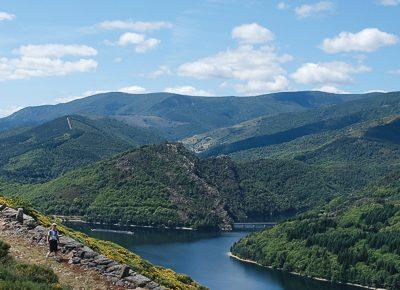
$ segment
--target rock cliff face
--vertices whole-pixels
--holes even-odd
[[[63,258],[67,260],[69,264],[73,264],[84,269],[93,269],[99,272],[101,276],[117,286],[130,289],[144,288],[145,289],[157,290],[168,289],[140,274],[135,272],[128,266],[106,257],[102,255],[72,238],[62,234],[60,238],[59,248]],[[30,241],[32,245],[39,244],[46,244],[47,229],[39,224],[33,217],[22,213],[22,209],[15,210],[4,205],[0,205],[0,222],[3,233],[11,232],[25,238]]]

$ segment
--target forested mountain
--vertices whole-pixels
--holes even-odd
[[[20,185],[1,180],[0,189],[5,194],[25,198],[39,209],[52,214],[82,215],[91,220],[109,223],[121,222],[125,224],[132,224],[162,226],[189,226],[197,228],[229,228],[233,221],[259,221],[274,220],[303,212],[328,201],[335,197],[363,187],[374,178],[381,176],[387,172],[387,168],[396,168],[399,163],[400,156],[395,150],[385,168],[380,167],[378,163],[387,151],[370,153],[374,158],[365,155],[364,160],[374,171],[365,171],[362,175],[349,164],[333,167],[296,160],[282,160],[262,159],[241,163],[234,162],[228,157],[199,158],[178,143],[164,143],[159,145],[144,146],[90,166],[72,171],[46,183],[34,185]]]
[[[55,177],[62,173],[77,167],[100,160],[113,154],[127,150],[132,147],[150,143],[159,142],[160,138],[154,132],[130,126],[116,120],[104,118],[93,120],[80,116],[65,116],[38,126],[33,127],[21,128],[0,133],[0,175],[20,181],[27,182],[42,182]]]
[[[178,139],[217,128],[229,126],[264,115],[274,115],[285,112],[296,112],[365,97],[368,95],[339,95],[320,92],[296,92],[278,93],[252,97],[198,97],[179,95],[168,93],[139,94],[135,95],[125,93],[111,92],[96,95],[61,104],[25,108],[5,118],[0,119],[0,131],[16,127],[41,124],[63,116],[76,114],[88,117],[101,116],[108,116],[123,121],[127,124],[146,128],[151,127],[163,132],[164,136],[170,139]]]
[[[352,127],[365,125],[365,123],[386,117],[400,115],[400,93],[394,92],[385,94],[371,95],[365,98],[335,105],[293,113],[285,113],[272,116],[267,116],[244,122],[227,128],[223,128],[186,138],[183,143],[194,151],[207,156],[222,154],[242,154],[247,159],[254,154],[260,157],[271,157],[270,152],[271,147],[285,146],[290,142],[297,144],[296,142],[302,140],[303,145],[298,145],[293,151],[304,150],[311,144],[318,146],[334,139],[339,130],[345,131]],[[285,147],[280,151],[287,151]],[[309,140],[308,144],[303,141]]]
[[[274,228],[250,235],[242,239],[233,246],[231,250],[234,254],[242,258],[256,261],[262,265],[298,273],[312,277],[318,277],[337,282],[346,282],[381,288],[394,289],[400,289],[400,173],[397,171],[360,191],[347,196],[342,196],[334,200],[326,206],[279,225]]]

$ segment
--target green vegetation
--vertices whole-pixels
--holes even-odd
[[[94,239],[82,233],[70,229],[60,224],[59,223],[58,228],[60,232],[77,240],[97,251],[103,255],[109,258],[128,265],[135,271],[162,285],[168,289],[179,290],[190,290],[201,289],[205,290],[206,288],[198,284],[186,275],[176,273],[169,269],[162,267],[153,265],[132,252],[112,242]],[[24,212],[33,217],[42,225],[46,227],[49,227],[53,221],[48,217],[42,214],[31,207],[26,202],[16,199],[10,199],[0,196],[0,204],[6,204],[7,206],[15,208],[20,207],[24,208]],[[6,250],[0,243],[0,253],[7,251],[7,246],[5,246]],[[0,281],[1,279],[1,268],[0,270]],[[40,289],[48,289],[46,288],[37,288]],[[17,288],[9,288],[12,289],[19,289]]]
[[[10,255],[8,251],[10,247],[8,244],[0,240],[0,289],[9,290],[21,290],[25,289],[36,290],[45,290],[68,289],[58,283],[58,278],[54,272],[50,268],[37,265],[20,263],[16,262]]]
[[[252,120],[248,120],[242,123],[193,136],[183,140],[185,145],[195,151],[207,156],[222,154],[236,154],[244,160],[258,158],[270,158],[275,156],[269,151],[269,147],[279,147],[274,152],[287,154],[288,150],[294,152],[309,150],[333,141],[337,135],[350,134],[353,128],[362,127],[369,123],[374,126],[372,121],[400,114],[399,92],[383,94],[368,95],[364,98],[330,106],[298,112],[284,113],[273,116],[265,116]],[[305,139],[300,147],[286,147],[287,143],[300,140]]]
[[[94,162],[116,153],[128,150],[130,148],[144,144],[156,142],[160,140],[154,133],[132,127],[118,121],[104,118],[93,120],[78,116],[69,117],[72,128],[70,130],[66,116],[36,127],[3,132],[0,137],[0,175],[22,182],[42,182],[48,180],[77,167]]]
[[[284,218],[325,203],[334,197],[364,186],[367,182],[367,177],[350,174],[344,167],[332,174],[331,169],[307,164],[296,160],[259,160],[236,164],[229,157],[220,157],[203,159],[199,158],[178,143],[165,143],[158,145],[144,146],[119,155],[113,158],[68,173],[58,178],[42,184],[32,185],[11,183],[0,179],[0,190],[6,195],[25,199],[47,214],[74,215],[84,216],[88,220],[99,222],[173,227],[178,226],[186,226],[202,229],[226,229],[235,221],[266,221]]]
[[[348,196],[343,196],[335,199],[325,207],[307,213],[267,230],[252,234],[242,239],[233,246],[231,251],[239,257],[256,261],[262,265],[313,277],[323,278],[331,281],[353,283],[377,287],[383,287],[391,289],[400,289],[400,172],[392,174],[378,182]]]
[[[0,119],[0,131],[8,129],[41,124],[64,116],[77,114],[88,117],[99,116],[114,118],[125,122],[130,125],[146,128],[153,128],[163,133],[166,138],[175,140],[214,129],[233,125],[237,123],[265,115],[273,115],[286,112],[295,112],[365,97],[367,95],[338,95],[321,92],[290,92],[243,98],[239,97],[195,97],[165,93],[139,94],[135,95],[115,92],[110,92],[96,95],[62,104],[25,108],[8,117]]]

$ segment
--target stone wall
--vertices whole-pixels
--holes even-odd
[[[158,284],[144,276],[131,270],[129,266],[119,263],[100,254],[72,238],[65,236],[60,236],[59,249],[62,254],[63,258],[67,260],[69,264],[73,264],[86,269],[93,269],[97,271],[106,279],[115,285],[129,289],[165,290],[166,288]],[[47,244],[47,233],[49,229],[47,229],[40,225],[30,216],[23,213],[22,209],[15,210],[0,204],[0,221],[2,224],[3,231],[19,235],[31,241],[32,244],[44,245]]]

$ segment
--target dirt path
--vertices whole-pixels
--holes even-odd
[[[59,278],[61,284],[67,285],[75,289],[95,289],[101,290],[106,289],[117,290],[124,289],[111,284],[103,278],[94,270],[84,270],[79,267],[68,264],[67,261],[57,262],[54,258],[50,257],[46,263],[45,256],[47,251],[47,247],[38,244],[32,245],[27,241],[17,235],[7,234],[2,230],[2,226],[0,223],[0,239],[11,245],[10,251],[12,256],[17,260],[21,262],[28,263],[46,265],[52,268]]]

